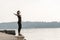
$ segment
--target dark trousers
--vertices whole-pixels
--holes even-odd
[[[22,26],[20,22],[18,22],[18,34],[20,34]]]

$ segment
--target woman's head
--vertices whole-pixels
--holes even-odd
[[[18,10],[17,13],[18,14],[22,13]]]

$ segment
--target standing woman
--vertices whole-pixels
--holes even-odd
[[[21,21],[21,17],[20,13],[21,13],[18,9],[17,14],[13,14],[17,16],[18,20],[18,35],[22,35],[20,34],[22,26]]]

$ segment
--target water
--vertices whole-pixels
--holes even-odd
[[[27,40],[60,40],[60,28],[35,28],[33,29],[22,29],[21,34],[23,34]]]

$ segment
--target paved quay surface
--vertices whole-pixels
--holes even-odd
[[[22,40],[24,37],[12,35],[4,33],[1,33],[0,31],[0,40]]]

